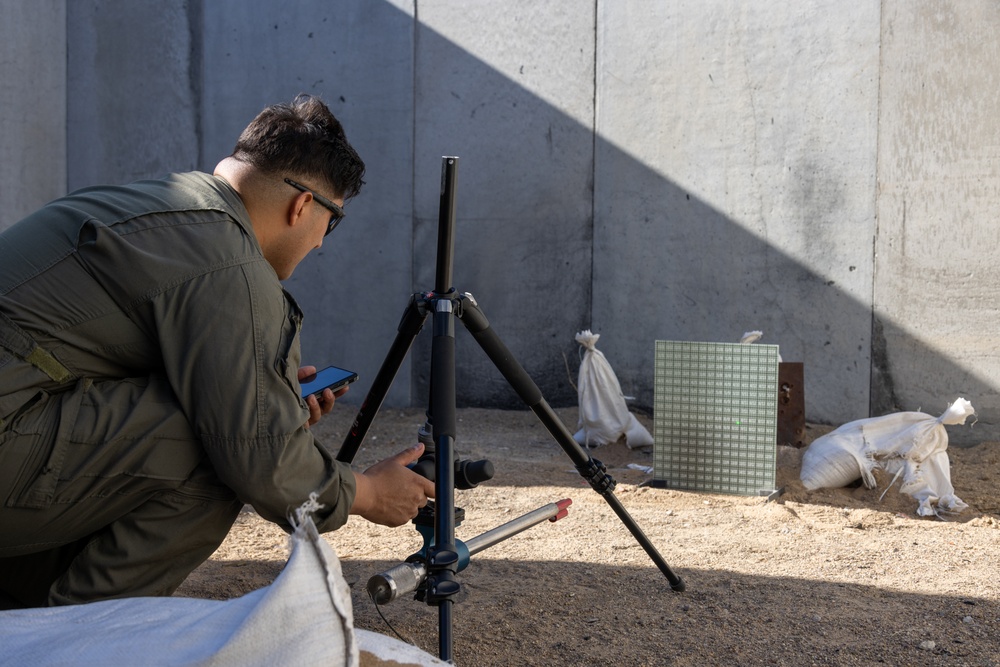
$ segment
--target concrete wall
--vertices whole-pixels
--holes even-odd
[[[807,406],[811,418],[838,421],[868,414],[878,92],[879,3],[812,0],[778,10],[775,4],[701,0],[686,3],[599,3],[594,301],[594,326],[608,341],[604,352],[616,364],[625,391],[644,398],[652,393],[649,340],[662,339],[737,342],[746,330],[763,330],[763,343],[778,343],[783,360],[804,362]]]
[[[131,2],[127,0],[74,0],[66,3],[69,39],[67,71],[68,151],[68,188],[72,190],[96,184],[126,182],[197,168],[199,161],[199,134],[200,110],[196,105],[199,80],[196,70],[202,30],[195,5],[180,2]]]
[[[540,3],[530,0],[509,0],[501,5],[445,0],[419,3],[416,59],[415,174],[415,285],[423,290],[433,288],[442,154],[459,156],[454,287],[473,294],[495,330],[552,403],[575,404],[576,396],[566,366],[568,357],[575,374],[577,347],[573,335],[591,325],[592,284],[594,56],[595,13],[593,0]],[[456,382],[460,401],[509,406],[520,406],[519,400],[476,344],[460,327],[456,342],[460,368]],[[413,350],[418,375],[413,394],[418,401],[428,385],[430,326],[423,342]]]
[[[301,91],[321,96],[343,123],[351,141],[366,162],[366,185],[360,197],[346,204],[347,219],[316,253],[305,261],[286,284],[307,314],[303,334],[303,355],[310,363],[339,365],[357,370],[362,377],[344,401],[359,404],[394,338],[401,313],[412,291],[414,128],[414,48],[416,28],[410,3],[376,2],[323,3],[319,2],[276,3],[269,0],[215,0],[205,3],[203,24],[211,33],[204,38],[202,99],[204,143],[203,169],[209,170],[232,151],[237,135],[264,105],[290,100]],[[397,377],[386,404],[410,404],[410,364],[404,365]]]
[[[1000,72],[991,65],[1000,57],[1000,4],[986,0],[963,2],[893,0],[883,4],[879,165],[878,230],[876,248],[878,273],[873,296],[880,378],[884,378],[883,395],[892,399],[878,411],[895,404],[936,413],[955,395],[966,396],[977,410],[978,422],[960,436],[981,439],[1000,435],[997,411],[1000,406],[1000,331],[997,326],[997,309],[1000,304],[1000,270],[994,256],[1000,236]]]
[[[48,201],[66,192],[66,33],[65,0],[40,0],[28,3],[21,0],[0,0],[0,229],[10,225]]]
[[[239,130],[261,107],[305,90],[328,100],[369,165],[367,188],[348,208],[349,219],[287,283],[307,311],[304,344],[308,358],[357,368],[364,378],[349,395],[358,403],[388,348],[409,294],[433,288],[441,155],[460,156],[454,287],[474,294],[498,333],[556,406],[575,404],[576,331],[591,327],[636,406],[652,405],[652,343],[658,339],[736,341],[744,331],[760,328],[788,361],[804,361],[808,418],[833,423],[905,408],[937,413],[961,395],[980,411],[973,438],[1000,437],[996,416],[1000,359],[993,323],[998,271],[988,257],[997,233],[991,216],[999,206],[996,41],[1000,10],[988,0],[859,0],[808,0],[780,5],[732,0],[566,0],[557,3],[378,0],[269,2],[265,0],[164,1],[76,0],[68,5],[68,187],[157,175],[172,169],[210,168],[229,152]],[[458,338],[458,391],[461,404],[517,406],[517,399],[461,327]],[[427,325],[396,381],[389,404],[424,404],[431,343]],[[1,186],[37,205],[38,169],[11,169]],[[17,97],[0,111],[3,128],[25,127],[27,105]],[[37,30],[48,29],[13,0],[0,0],[0,8]],[[4,26],[16,40],[2,46],[5,54],[29,53],[35,42]],[[27,71],[6,65],[3,77],[26,87]],[[43,95],[57,107],[67,98],[55,87]],[[3,151],[17,150],[9,130],[0,140]]]

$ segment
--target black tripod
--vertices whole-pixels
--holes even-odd
[[[433,452],[425,453],[421,462],[432,463],[436,496],[433,513],[434,541],[426,550],[426,583],[423,594],[427,603],[439,608],[439,653],[442,660],[450,661],[452,652],[452,608],[460,587],[456,577],[460,559],[455,538],[455,515],[454,492],[457,478],[466,489],[492,476],[490,462],[458,462],[454,450],[456,426],[455,355],[455,317],[460,320],[527,407],[532,410],[552,436],[572,460],[579,473],[606,501],[668,580],[673,591],[684,591],[684,586],[614,494],[615,482],[601,462],[594,459],[581,447],[545,400],[537,386],[493,330],[471,294],[458,295],[452,284],[457,169],[458,157],[442,157],[442,171],[435,288],[433,292],[414,294],[407,305],[391,347],[336,458],[344,463],[352,462],[391,385],[402,362],[428,315],[433,314],[430,398],[427,421],[432,430]]]

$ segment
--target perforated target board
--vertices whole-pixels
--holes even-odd
[[[654,469],[652,485],[674,489],[738,495],[769,495],[775,486],[779,354],[776,345],[669,341],[655,341],[654,423]]]

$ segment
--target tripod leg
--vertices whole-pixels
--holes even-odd
[[[336,459],[347,464],[352,462],[388,392],[402,362],[420,331],[427,317],[425,301],[422,295],[413,295],[404,312],[397,330],[397,334],[372,384],[349,432],[342,444]]]
[[[594,489],[602,495],[622,522],[668,580],[673,590],[680,592],[685,588],[683,581],[675,575],[655,547],[613,493],[615,482],[607,473],[603,465],[596,461],[580,446],[545,400],[537,386],[493,330],[475,300],[466,294],[458,311],[460,319],[477,342],[522,400],[536,415],[548,431],[574,462],[576,468]]]

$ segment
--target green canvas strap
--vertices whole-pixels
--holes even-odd
[[[25,361],[31,364],[43,372],[54,381],[60,383],[65,383],[75,379],[74,375],[50,353],[40,347],[34,340],[6,315],[0,311],[0,345]]]

